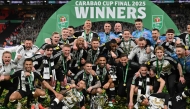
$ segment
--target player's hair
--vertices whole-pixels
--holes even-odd
[[[145,41],[147,40],[143,37],[141,37],[137,40],[141,41]]]
[[[52,35],[53,36],[57,34],[59,34],[59,32],[53,32]]]
[[[91,42],[96,41],[100,42],[99,41],[99,39],[95,37],[93,37],[91,41]]]
[[[32,58],[26,58],[23,63],[23,65],[27,62],[25,61],[29,61],[33,63],[33,62]]]
[[[26,41],[32,41],[33,42],[32,38],[29,38],[29,37],[24,40]]]
[[[74,29],[74,26],[68,26],[68,28],[70,28]]]
[[[146,67],[148,70],[148,66],[146,64],[142,64],[141,63],[140,68],[142,67]]]
[[[151,30],[154,31],[160,32],[159,29],[155,28]]]
[[[130,32],[130,33],[132,32],[128,29],[125,29],[124,28],[123,33],[126,31]]]
[[[175,33],[174,29],[167,29],[166,34],[169,33]]]
[[[104,25],[107,24],[109,24],[111,27],[111,23],[107,22],[105,22]]]
[[[155,49],[155,54],[157,50],[160,50],[164,52],[164,47],[162,46],[157,46]]]
[[[10,54],[12,58],[12,53],[9,51],[4,51],[2,55],[2,57],[6,54]]]
[[[108,44],[114,43],[114,44],[118,42],[114,39],[111,39],[110,43]]]
[[[181,44],[179,44],[175,46],[177,47],[175,48],[181,48],[185,50],[186,50],[185,46]]]
[[[70,48],[72,47],[68,44],[64,44],[63,47],[63,48],[66,47]]]
[[[88,19],[84,22],[88,21],[91,22],[91,20]]]
[[[68,30],[68,28],[63,28],[62,31],[64,30]]]
[[[106,59],[106,56],[104,55],[99,55],[97,59],[102,58],[102,57]]]
[[[127,57],[129,56],[125,53],[122,53],[120,56],[120,58],[125,57],[129,58]]]
[[[143,22],[141,18],[140,20],[139,18],[134,21],[136,22]]]
[[[84,65],[88,64],[92,64],[92,62],[88,61],[86,61]]]
[[[45,46],[45,50],[48,50],[52,48],[53,50],[53,45],[52,44],[48,44]]]

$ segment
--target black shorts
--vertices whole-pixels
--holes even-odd
[[[18,89],[17,92],[19,92],[22,97],[22,98],[27,97],[31,97],[32,95],[32,91],[26,91],[26,92],[20,89]]]
[[[62,69],[57,69],[55,70],[56,74],[56,77],[59,82],[64,81],[64,75]]]

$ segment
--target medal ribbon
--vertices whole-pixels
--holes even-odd
[[[126,66],[126,70],[125,74],[123,69],[123,76],[124,84],[126,84],[127,72],[128,74],[129,63],[128,62]]]
[[[156,66],[157,74],[156,76],[159,80],[160,76],[160,72],[162,71],[163,64],[164,62],[164,58],[163,56],[161,63],[161,67],[159,67],[158,61],[158,57],[157,59],[156,62]]]
[[[64,54],[62,54],[63,62],[62,60],[63,63],[63,65],[64,75],[68,74],[67,73],[67,61],[65,64]]]

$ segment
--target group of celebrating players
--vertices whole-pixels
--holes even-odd
[[[0,95],[2,95],[4,89],[8,89],[2,105],[7,109],[9,101],[12,105],[17,104],[17,109],[21,109],[22,105],[19,101],[26,96],[27,102],[27,107],[31,107],[31,109],[45,109],[42,105],[43,101],[49,97],[50,97],[50,103],[48,109],[69,109],[78,106],[82,109],[85,109],[85,103],[90,102],[92,105],[94,101],[93,97],[101,96],[105,99],[108,98],[108,106],[113,107],[116,103],[115,97],[117,95],[122,98],[126,97],[126,105],[130,109],[137,108],[141,105],[148,107],[150,109],[186,109],[186,99],[190,94],[190,90],[183,90],[190,87],[190,53],[189,49],[190,45],[190,23],[187,27],[187,33],[184,33],[177,37],[174,37],[176,32],[172,29],[168,29],[165,34],[165,36],[161,36],[158,29],[154,29],[151,31],[143,27],[142,19],[136,19],[135,22],[136,31],[132,32],[126,29],[123,31],[121,23],[116,23],[114,27],[114,32],[111,31],[111,23],[104,23],[104,32],[95,33],[91,30],[92,24],[91,20],[86,20],[84,24],[83,30],[74,32],[74,27],[70,26],[61,30],[61,34],[58,32],[53,32],[51,37],[44,40],[45,43],[39,48],[35,45],[33,45],[32,39],[26,38],[24,44],[17,47],[15,57],[12,57],[11,51],[5,49],[2,55],[2,60],[0,68]],[[162,92],[165,86],[168,91],[168,94]],[[91,106],[91,109],[96,109],[95,107]]]

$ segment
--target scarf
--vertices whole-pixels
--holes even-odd
[[[93,35],[94,34],[90,31],[88,35],[88,36],[87,38],[86,31],[82,32],[82,33],[81,37],[82,35],[87,42],[91,42]]]
[[[72,56],[73,59],[71,60],[70,67],[72,65],[74,60],[76,60],[76,62],[74,66],[75,67],[79,67],[80,65],[80,61],[83,55],[84,50],[82,49],[79,51],[74,51],[71,56]]]
[[[109,71],[108,71],[113,81],[116,81],[117,76],[116,75],[116,67],[115,66],[111,66]]]
[[[105,81],[105,77],[107,73],[107,71],[105,67],[103,69],[103,73],[101,75],[99,66],[97,66],[96,71],[96,75],[97,73],[98,77],[100,77],[101,82],[104,83]]]
[[[42,60],[43,64],[43,68],[44,66],[43,70],[44,68],[43,75],[43,79],[50,79],[50,77],[54,80],[56,80],[56,76],[54,66],[54,60],[52,55],[49,60],[45,55],[43,58],[43,62]]]
[[[91,62],[93,63],[91,64],[95,64],[96,60],[97,60],[98,56],[100,53],[100,49],[98,47],[98,51],[97,49],[96,54],[93,55],[93,50],[91,48],[88,52],[88,55],[87,60]]]
[[[83,74],[83,79],[81,80],[84,80],[86,84],[87,88],[89,88],[90,87],[93,80],[93,76],[91,74],[87,75],[85,71],[83,70],[84,71]]]

